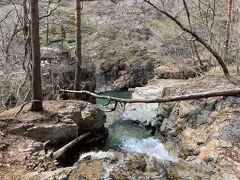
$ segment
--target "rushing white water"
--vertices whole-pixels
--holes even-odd
[[[154,158],[160,162],[168,161],[177,162],[179,161],[169,155],[167,150],[165,149],[163,144],[157,139],[152,137],[148,137],[150,138],[143,139],[131,138],[127,138],[123,139],[121,147],[124,151],[134,153],[134,152],[144,154],[150,157],[150,158]]]
[[[144,154],[151,158],[155,158],[158,162],[163,162],[168,161],[177,162],[179,161],[170,156],[164,146],[158,139],[151,137],[143,139],[139,139],[130,137],[123,139],[121,147],[125,152],[134,153],[139,153]],[[111,180],[110,176],[111,172],[116,171],[118,171],[120,168],[125,167],[127,162],[128,162],[128,158],[127,157],[123,157],[117,161],[114,161],[110,163],[106,161],[102,161],[102,166],[104,170],[101,178],[105,180]],[[114,153],[112,152],[108,152],[101,151],[97,152],[91,152],[85,153],[80,156],[79,161],[80,161],[86,157],[91,156],[92,159],[103,159],[107,158],[112,159],[116,158]]]
[[[81,160],[85,158],[86,157],[90,156],[94,159],[99,159],[110,158],[110,159],[114,158],[114,154],[111,152],[102,152],[104,151],[94,152],[93,151],[91,152],[85,153],[80,156],[79,160]]]

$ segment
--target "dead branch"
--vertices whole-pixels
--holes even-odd
[[[10,10],[5,16],[1,21],[0,19],[0,24],[8,18],[8,15],[14,10]]]
[[[30,102],[25,102],[17,112],[12,118],[16,118],[16,117],[23,109],[27,104],[32,103]]]
[[[60,4],[61,0],[58,0],[57,5],[56,7],[52,9],[46,14],[40,17],[39,16],[39,20],[43,20],[41,19],[51,16],[54,11],[58,9]]]
[[[55,160],[60,157],[64,154],[70,149],[73,147],[85,138],[91,134],[91,132],[87,132],[89,133],[86,133],[78,137],[61,148],[53,153],[52,158],[52,160]]]
[[[177,101],[190,100],[206,98],[222,96],[235,96],[240,95],[240,88],[236,88],[238,89],[232,89],[220,91],[213,91],[203,92],[191,94],[182,95],[170,97],[162,97],[154,99],[127,99],[117,98],[109,96],[100,95],[87,91],[83,90],[81,91],[65,90],[63,89],[59,91],[63,92],[74,93],[83,94],[87,94],[92,96],[96,98],[102,99],[106,99],[117,102],[122,103],[158,103],[173,102]]]
[[[25,102],[20,108],[17,112],[12,118],[16,118],[16,117],[23,109],[27,104],[34,102],[40,102],[38,101],[43,102],[39,100],[33,100],[31,101]]]

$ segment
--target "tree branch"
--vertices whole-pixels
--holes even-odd
[[[10,10],[5,16],[1,21],[0,19],[0,24],[5,20],[6,20],[8,16],[13,10]]]
[[[106,99],[117,102],[122,103],[160,103],[173,102],[186,100],[190,100],[206,98],[222,96],[235,96],[240,95],[240,88],[236,88],[238,89],[232,89],[220,91],[213,91],[203,92],[191,94],[182,95],[170,97],[163,97],[152,99],[127,99],[117,98],[109,96],[100,95],[87,91],[84,90],[80,91],[66,90],[62,89],[59,91],[63,92],[74,93],[83,94],[87,94],[92,96],[96,98],[102,99]]]
[[[58,4],[55,8],[51,9],[47,14],[40,17],[39,16],[39,20],[43,19],[44,18],[49,17],[53,12],[59,8],[59,4],[61,1],[62,0],[58,0],[57,4]]]

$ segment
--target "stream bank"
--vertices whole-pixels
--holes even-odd
[[[130,117],[124,121],[119,122],[112,116],[115,114],[108,114],[107,117],[116,120],[112,121],[106,120],[105,126],[109,128],[110,139],[105,140],[106,144],[99,148],[93,149],[90,152],[84,153],[80,156],[75,164],[69,167],[60,167],[37,172],[21,171],[24,175],[21,179],[70,179],[74,180],[79,178],[92,180],[99,179],[117,179],[122,180],[129,179],[197,179],[226,180],[231,179],[236,180],[240,179],[239,130],[240,99],[237,95],[233,97],[223,97],[177,102],[171,103],[157,104],[157,108],[154,108],[154,113],[149,111],[142,104],[131,106],[127,106],[123,114],[133,108],[136,114],[146,113],[153,114],[155,113],[155,117],[140,121],[132,122]],[[163,96],[172,96],[182,94],[187,94],[206,91],[214,89],[231,89],[236,87],[220,76],[206,76],[200,78],[185,80],[153,80],[149,82],[148,86],[136,89],[132,96],[136,97],[143,94],[147,97],[153,98],[155,94]],[[153,126],[156,130],[156,137],[151,137],[150,131],[145,131],[144,126]],[[115,110],[122,115],[122,108]],[[89,113],[83,113],[87,118]],[[51,166],[56,162],[52,162]],[[117,129],[121,131],[116,132]]]
[[[31,103],[24,106],[21,111],[15,118],[13,118],[22,106],[11,109],[0,114],[0,146],[2,147],[0,150],[0,158],[1,162],[0,167],[0,175],[1,179],[16,179],[19,175],[34,171],[42,172],[47,171],[52,171],[64,166],[71,166],[78,159],[79,151],[85,152],[92,150],[98,144],[108,136],[108,132],[104,125],[106,121],[106,116],[103,111],[90,103],[82,101],[70,100],[65,101],[61,100],[57,101],[43,101],[44,111],[40,112],[35,112],[29,111]],[[80,146],[76,146],[71,153],[71,156],[69,156],[70,151],[62,155],[55,161],[52,157],[54,152],[82,134],[87,132],[91,132],[91,134],[80,142]],[[67,159],[68,155],[71,159]]]
[[[178,178],[189,179],[227,179],[232,179],[236,180],[240,178],[240,145],[239,126],[240,122],[239,118],[240,96],[230,96],[228,97],[220,97],[196,100],[157,104],[150,105],[138,104],[130,104],[126,106],[126,110],[123,114],[126,119],[133,119],[141,124],[145,126],[153,126],[164,138],[161,140],[171,155],[178,158],[180,162],[184,162],[178,170],[179,175]],[[222,75],[214,76],[209,73],[209,75],[197,78],[186,80],[172,80],[154,79],[149,82],[147,86],[138,89],[133,93],[133,97],[140,97],[144,95],[151,98],[160,96],[166,97],[210,91],[214,90],[231,89],[237,88],[236,86],[227,81]],[[145,113],[148,117],[140,115]],[[187,166],[190,169],[186,171]],[[184,172],[190,172],[184,175]],[[147,109],[151,112],[146,112]],[[147,117],[145,118],[138,118],[140,117]]]
[[[16,178],[19,174],[23,174],[19,179],[78,179],[83,176],[87,179],[110,179],[113,177],[117,178],[121,169],[127,174],[121,174],[122,179],[129,177],[128,170],[133,172],[136,179],[140,174],[144,180],[150,174],[142,172],[148,171],[146,165],[149,157],[155,158],[159,159],[159,163],[152,160],[152,164],[156,169],[161,165],[160,160],[169,161],[176,161],[169,156],[167,151],[158,139],[151,137],[151,132],[131,121],[124,121],[117,118],[117,114],[108,117],[110,121],[106,120],[105,114],[98,108],[86,102],[69,100],[67,101],[48,101],[44,102],[45,112],[37,113],[28,111],[28,105],[18,114],[17,119],[5,118],[11,117],[17,112],[20,107],[7,111],[1,114],[1,132],[5,133],[1,136],[2,140],[2,144],[6,144],[6,148],[2,149],[1,153],[5,154],[3,159],[8,158],[8,167],[7,162],[2,165],[1,168],[5,174],[0,175],[5,179],[9,179]],[[51,160],[51,154],[68,142],[86,131],[94,132],[93,136],[86,140],[59,159],[55,160]],[[18,139],[17,144],[9,142],[10,138]],[[162,175],[154,171],[151,176],[157,177]],[[106,139],[108,133],[104,128],[104,124],[109,130],[110,137]],[[148,153],[150,146],[155,153],[154,155]],[[15,157],[10,157],[10,154],[19,154]],[[86,167],[85,163],[90,164],[89,168]],[[135,147],[141,147],[139,152]],[[138,159],[136,164],[132,164],[136,159]],[[18,164],[13,164],[13,161],[18,162]],[[105,150],[104,153],[98,149]],[[99,161],[96,165],[95,159]],[[13,148],[18,144],[18,148]],[[98,177],[95,173],[99,172]],[[129,158],[135,159],[130,161]],[[139,172],[135,171],[140,168]],[[12,171],[18,169],[18,171]]]

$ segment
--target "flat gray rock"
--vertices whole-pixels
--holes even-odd
[[[54,142],[58,142],[65,141],[72,138],[76,138],[78,135],[78,125],[76,124],[69,124],[59,123],[61,124],[45,125],[41,125],[37,126],[27,129],[27,131],[26,135],[31,138],[41,142],[49,141]]]

